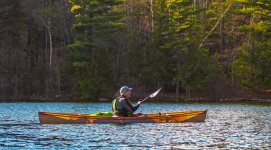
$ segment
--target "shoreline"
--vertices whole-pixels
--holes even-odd
[[[218,102],[225,103],[230,102],[234,103],[243,102],[256,102],[271,103],[271,99],[252,98],[226,98],[220,99],[198,98],[193,98],[191,99],[183,99],[181,100],[165,99],[164,100],[158,99],[149,100],[147,103],[156,103],[154,102],[163,103],[170,103],[174,102],[178,103],[187,102],[191,103],[196,102]],[[102,98],[96,101],[77,99],[68,99],[60,98],[29,98],[0,98],[0,102],[65,102],[84,103],[92,103],[111,102],[111,99]]]

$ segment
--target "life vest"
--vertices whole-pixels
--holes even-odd
[[[113,114],[117,115],[121,112],[120,111],[118,106],[120,97],[115,98],[112,102],[112,110]]]
[[[116,98],[112,101],[112,113],[116,116],[122,116],[126,117],[129,116],[133,116],[133,113],[132,112],[128,112],[127,110],[120,109],[119,106],[119,101],[122,96],[120,96]],[[125,98],[125,100],[128,106],[129,105],[131,107],[133,107],[131,103],[128,99]]]

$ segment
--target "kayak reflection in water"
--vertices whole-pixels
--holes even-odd
[[[128,86],[122,86],[120,90],[120,96],[114,99],[112,103],[112,108],[113,116],[126,117],[134,116],[134,114],[133,114],[139,107],[141,103],[141,101],[138,101],[136,106],[133,106],[130,101],[129,99],[131,95],[132,88],[126,87]]]

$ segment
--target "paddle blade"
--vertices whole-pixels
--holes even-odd
[[[148,97],[153,98],[154,97],[160,92],[161,88],[160,88],[155,92],[153,93]]]

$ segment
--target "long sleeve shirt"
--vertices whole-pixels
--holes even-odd
[[[115,99],[113,103],[114,107],[113,105],[114,108],[116,105],[115,103],[117,103],[117,108],[114,109],[116,110],[113,110],[114,115],[119,116],[124,116],[124,117],[128,116],[132,116],[134,112],[138,109],[140,105],[137,104],[136,106],[133,106],[129,100],[127,100],[129,99],[123,96],[120,97]]]

